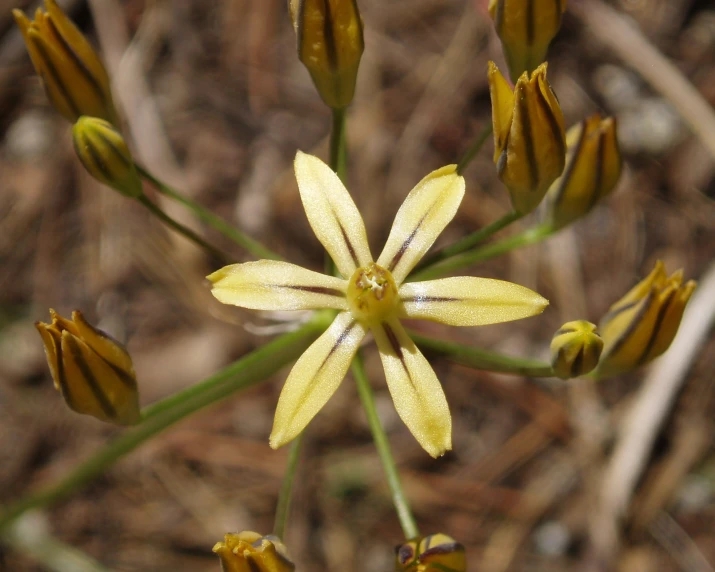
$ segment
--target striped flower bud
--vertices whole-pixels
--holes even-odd
[[[297,36],[297,44],[299,59],[306,66],[321,97],[328,106],[335,109],[340,109],[349,105],[353,98],[359,64],[364,47],[362,22],[356,0],[289,0],[289,6],[292,20]]]
[[[562,176],[551,185],[546,198],[549,222],[556,228],[561,228],[584,216],[600,201],[611,193],[615,187],[621,174],[622,162],[616,132],[616,120],[612,118],[601,119],[600,114],[595,114],[570,128],[566,135],[567,152],[565,169]]]
[[[566,7],[566,0],[490,0],[488,11],[494,20],[497,33],[500,37],[512,80],[516,82],[518,77],[524,72],[531,73],[544,61],[549,45],[561,26],[562,15]]]
[[[143,194],[142,185],[131,155],[125,141],[120,132],[107,121],[93,117],[82,116],[74,124],[72,132],[75,151],[78,157],[85,168],[95,179],[113,188],[126,196],[135,198]]]
[[[295,570],[295,566],[289,559],[286,548],[279,538],[273,535],[262,536],[255,532],[245,531],[238,533],[229,533],[224,536],[224,541],[216,543],[213,549],[220,559],[223,572],[291,572]]]
[[[445,534],[439,533],[413,539],[395,549],[396,553],[396,563],[395,568],[396,572],[406,571],[415,572],[467,572],[466,554],[464,546]]]
[[[50,308],[51,324],[35,323],[44,343],[46,355],[55,386],[71,409],[79,413],[91,415],[101,420],[121,425],[136,424],[140,419],[137,384],[131,358],[123,346],[107,334],[91,326],[78,310],[72,313],[72,320],[67,320]]]
[[[45,0],[45,11],[38,7],[32,22],[19,10],[13,10],[14,18],[22,33],[35,70],[42,80],[45,90],[52,105],[69,121],[74,122],[83,114],[102,118],[116,125],[117,115],[111,94],[109,77],[97,54],[88,41],[62,11],[54,0]]]
[[[600,377],[606,377],[631,370],[649,362],[667,350],[676,334],[686,305],[696,286],[696,282],[691,280],[683,284],[683,273],[680,269],[668,277],[663,263],[659,260],[650,274],[610,308],[598,326],[605,344],[596,373]]]
[[[566,151],[563,115],[558,102],[546,78],[547,64],[541,64],[529,77],[527,73],[522,74],[513,90],[494,63],[489,61],[488,81],[490,89],[495,150],[494,159],[499,177],[509,190],[514,210],[522,214],[528,214],[538,206],[549,187],[561,174],[564,168]]]
[[[551,362],[555,375],[563,379],[578,377],[591,371],[596,367],[603,348],[603,341],[596,332],[596,325],[584,320],[579,320],[566,323],[554,334],[551,344]]]

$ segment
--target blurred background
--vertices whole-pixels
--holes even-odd
[[[203,277],[220,264],[154,221],[142,207],[90,179],[73,154],[68,124],[49,106],[10,13],[15,6],[31,14],[39,2],[0,0],[0,504],[55,481],[121,431],[68,410],[53,387],[34,320],[48,320],[49,307],[66,316],[74,309],[129,346],[145,405],[197,382],[271,338],[276,320],[215,302]],[[422,533],[445,532],[466,545],[472,571],[649,570],[711,570],[715,562],[715,462],[713,435],[715,342],[711,339],[683,366],[688,373],[665,414],[653,448],[639,465],[622,520],[603,502],[604,482],[624,419],[648,371],[602,381],[544,382],[471,370],[436,360],[454,420],[454,450],[438,461],[427,456],[395,414],[374,345],[366,350],[368,371]],[[295,51],[295,38],[284,0],[69,0],[59,3],[103,51],[136,160],[295,263],[320,270],[324,255],[304,216],[291,167],[297,149],[326,158],[330,119]],[[513,355],[546,359],[552,333],[565,321],[582,318],[595,321],[661,258],[670,272],[682,267],[687,278],[703,278],[712,260],[715,235],[715,159],[682,121],[676,101],[668,101],[617,55],[630,51],[630,37],[605,33],[594,2],[571,0],[561,30],[549,51],[549,77],[570,125],[596,111],[617,117],[626,165],[618,190],[588,217],[548,241],[474,267],[469,274],[513,281],[536,290],[552,302],[543,316],[506,325],[457,329],[419,322],[424,333]],[[227,531],[269,531],[288,450],[272,451],[266,442],[286,370],[265,383],[181,422],[121,460],[101,477],[63,502],[23,520],[24,532],[41,540],[47,533],[90,554],[110,569],[124,571],[219,570],[211,548]],[[379,251],[406,192],[429,171],[456,161],[491,118],[486,68],[489,58],[502,65],[501,47],[487,13],[487,0],[360,0],[366,43],[348,123],[349,189],[364,216],[373,250]],[[388,571],[402,535],[351,376],[309,427],[285,540],[300,571]],[[690,81],[707,101],[715,103],[715,6],[694,0],[614,0],[608,4],[637,27]],[[466,171],[467,193],[459,213],[437,243],[446,244],[503,216],[510,208],[508,194],[495,175],[491,140]],[[16,572],[45,571],[23,551],[0,545],[0,569]],[[245,255],[173,204],[156,197],[170,214],[208,236],[241,261]],[[500,237],[533,224],[533,216]],[[646,55],[636,57],[646,67],[655,65]]]

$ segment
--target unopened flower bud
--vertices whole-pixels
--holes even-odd
[[[596,325],[584,320],[578,320],[566,323],[554,334],[551,344],[551,361],[554,372],[559,378],[566,379],[581,376],[591,371],[596,367],[603,348],[603,341],[596,331]]]
[[[526,72],[522,74],[513,90],[493,62],[489,62],[488,80],[490,89],[495,150],[494,159],[499,177],[509,190],[514,210],[525,215],[537,208],[551,184],[563,171],[566,151],[563,114],[556,98],[546,78],[547,64],[541,64],[529,77]]]
[[[512,80],[515,81],[524,72],[530,73],[544,62],[549,45],[561,26],[562,15],[566,7],[566,0],[490,0],[488,11],[494,20],[497,33],[500,37]]]
[[[88,41],[63,12],[54,0],[45,0],[45,11],[38,7],[32,22],[19,10],[13,10],[14,18],[22,33],[35,70],[41,78],[50,102],[69,121],[74,122],[83,114],[102,118],[116,125],[117,115],[111,94],[109,77],[97,54]]]
[[[359,64],[364,47],[362,22],[357,5],[357,0],[290,0],[289,5],[291,16],[296,33],[299,59],[306,66],[321,97],[328,106],[335,109],[340,109],[349,105],[353,98]]]
[[[683,273],[680,269],[668,277],[663,263],[659,260],[650,274],[610,308],[598,326],[605,344],[596,373],[600,377],[606,377],[631,370],[649,362],[663,353],[670,345],[676,334],[686,305],[696,286],[696,282],[691,280],[683,284]]]
[[[44,343],[46,355],[55,386],[71,409],[79,413],[91,415],[101,420],[121,425],[136,424],[140,419],[137,384],[131,358],[123,346],[107,334],[91,326],[78,310],[72,313],[72,320],[67,320],[51,309],[52,324],[35,323]]]
[[[100,182],[113,188],[128,197],[138,197],[143,193],[142,186],[131,155],[124,139],[120,132],[107,121],[94,117],[83,116],[74,124],[72,132],[75,151],[82,164],[91,175]]]
[[[223,572],[291,572],[295,570],[295,565],[290,561],[286,548],[279,538],[273,535],[262,536],[255,532],[246,531],[238,533],[229,533],[225,535],[223,542],[219,542],[213,547],[213,551],[219,556]]]
[[[549,221],[557,230],[584,216],[600,201],[611,193],[615,187],[621,174],[622,162],[616,134],[616,122],[614,118],[601,119],[600,114],[595,114],[569,129],[566,135],[567,150],[566,165],[561,177],[554,182],[548,192],[546,199]]]
[[[445,534],[439,533],[413,539],[400,546],[396,547],[396,563],[395,568],[396,572],[467,572],[466,554],[464,546]]]

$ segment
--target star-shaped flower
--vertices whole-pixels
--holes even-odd
[[[475,326],[520,319],[541,313],[549,303],[535,292],[521,286],[497,280],[468,277],[449,278],[413,283],[403,282],[456,213],[465,192],[465,183],[452,164],[429,174],[410,192],[397,214],[385,247],[376,262],[371,254],[362,217],[338,176],[319,159],[298,151],[294,166],[301,198],[312,230],[331,256],[342,278],[325,275],[285,262],[263,260],[227,266],[210,275],[214,295],[220,302],[258,310],[299,310],[327,308],[339,311],[331,326],[297,360],[283,388],[276,411],[270,444],[275,449],[294,439],[327,402],[342,381],[363,338],[371,331],[377,343],[388,386],[398,413],[422,447],[435,458],[451,448],[451,416],[441,385],[428,361],[417,348],[400,323],[400,318],[426,319],[450,325]]]

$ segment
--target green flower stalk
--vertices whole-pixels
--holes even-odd
[[[396,556],[395,567],[395,572],[466,572],[467,566],[465,547],[449,536],[442,533],[439,533],[413,539],[395,549]]]
[[[92,177],[104,184],[113,188],[127,197],[136,198],[143,194],[142,184],[133,161],[131,154],[121,133],[110,122],[94,117],[81,116],[74,125],[72,131],[73,142],[76,153],[82,164]]]
[[[45,11],[38,7],[33,22],[20,10],[14,10],[13,15],[17,24],[21,31],[35,70],[42,80],[48,98],[57,111],[74,124],[82,115],[99,117],[117,126],[118,116],[113,102],[108,74],[99,57],[89,42],[62,11],[54,0],[45,0]]]
[[[619,179],[622,168],[622,160],[617,138],[616,120],[612,118],[601,119],[600,114],[595,114],[567,130],[566,138],[567,150],[566,165],[562,176],[551,185],[545,200],[547,207],[547,221],[555,230],[563,227],[584,216],[598,203],[613,191]]]
[[[551,363],[555,375],[563,379],[578,377],[590,372],[597,366],[604,344],[596,330],[596,325],[584,320],[578,320],[566,323],[554,334],[551,344]]]
[[[495,150],[494,159],[499,177],[509,190],[514,210],[521,214],[527,214],[535,209],[541,202],[550,185],[560,176],[564,168],[566,150],[563,115],[558,102],[546,78],[547,64],[542,64],[529,76],[525,71],[519,78],[513,90],[494,63],[489,61],[488,79],[490,90]]]
[[[494,20],[497,33],[500,38],[512,79],[515,83],[523,72],[532,73],[545,59],[549,45],[560,28],[563,14],[566,7],[566,0],[490,0],[488,11]]]
[[[297,36],[297,44],[299,59],[306,66],[321,97],[328,106],[334,109],[341,109],[347,107],[353,99],[360,59],[364,50],[363,27],[356,0],[289,0],[289,7],[292,20]]]
[[[668,277],[662,261],[658,261],[650,274],[610,308],[606,315],[600,320],[599,329],[605,345],[596,372],[597,377],[607,377],[632,370],[651,361],[666,351],[676,334],[685,308],[696,286],[696,282],[691,280],[683,284],[683,273],[680,269]]]
[[[213,551],[219,556],[223,572],[292,572],[296,569],[289,557],[285,546],[278,537],[271,535],[263,536],[258,533],[250,531],[246,531],[238,533],[229,533],[225,535],[223,542],[219,542],[213,547]]]
[[[132,425],[138,423],[140,418],[137,383],[131,358],[123,346],[107,334],[91,326],[79,311],[73,311],[71,320],[65,319],[50,308],[51,324],[36,322],[36,326],[42,338],[48,363],[55,385],[69,407],[76,412],[93,416],[103,421],[121,425]]]
[[[376,340],[390,392],[398,413],[423,448],[435,458],[451,448],[451,418],[444,392],[429,362],[417,348],[400,322],[402,318],[425,319],[451,325],[476,326],[519,319],[540,314],[549,302],[533,291],[504,281],[467,277],[408,283],[404,280],[453,218],[464,195],[465,183],[452,164],[429,174],[416,185],[399,209],[385,248],[375,262],[371,253],[364,223],[350,195],[334,171],[316,157],[299,152],[294,162],[299,191],[311,227],[334,261],[341,277],[325,275],[283,262],[263,260],[227,266],[209,276],[215,297],[221,302],[258,310],[303,310],[330,308],[338,312],[330,328],[298,359],[285,384],[278,403],[270,443],[275,449],[294,439],[327,402],[342,381],[364,337],[370,330]]]

